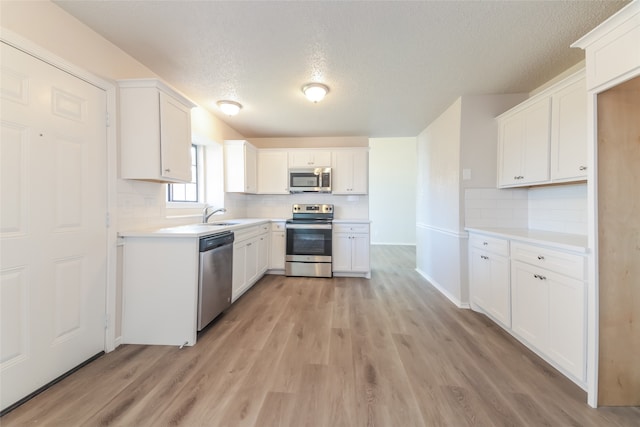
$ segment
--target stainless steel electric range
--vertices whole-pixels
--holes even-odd
[[[293,217],[286,221],[286,243],[285,276],[320,277],[332,277],[332,223],[334,206],[330,204],[294,204],[292,208]]]

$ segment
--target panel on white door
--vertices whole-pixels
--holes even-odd
[[[2,197],[2,204],[0,204],[0,232],[3,238],[26,233],[26,205],[27,201],[26,186],[26,163],[28,135],[24,127],[8,123],[2,121],[1,125],[0,164],[0,189]]]
[[[27,273],[25,268],[21,267],[2,271],[0,274],[1,333],[0,362],[4,367],[17,362],[20,357],[26,357],[27,335],[28,287]]]

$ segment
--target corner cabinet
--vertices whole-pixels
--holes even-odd
[[[582,253],[518,240],[517,236],[500,238],[495,235],[486,235],[478,231],[470,231],[469,245],[470,291],[472,309],[482,312],[584,389],[586,382],[586,255]]]
[[[332,193],[340,195],[361,194],[368,194],[368,149],[347,149],[345,150],[335,150],[332,154],[332,163],[333,167],[332,172]]]
[[[257,193],[257,149],[247,141],[241,140],[229,140],[224,143],[225,192],[251,193],[253,194]]]
[[[350,276],[370,278],[370,235],[368,223],[333,223],[332,256],[332,270],[334,275],[339,276]]]
[[[501,115],[497,118],[499,130],[498,153],[498,188],[540,185],[554,183],[582,181],[586,179],[586,167],[587,141],[586,136],[587,102],[584,69],[566,78]]]
[[[191,109],[196,105],[162,82],[156,79],[118,80],[119,89],[121,153],[121,178],[170,183],[191,181]]]

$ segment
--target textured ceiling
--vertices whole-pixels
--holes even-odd
[[[246,137],[329,136],[348,136],[393,137],[417,135],[460,95],[529,92],[583,59],[583,51],[568,46],[625,5],[624,1],[326,1],[90,1],[74,0],[54,2],[140,61],[200,105],[209,109]],[[311,80],[327,84],[332,89],[323,102],[314,105],[305,99],[299,88]],[[236,100],[245,106],[239,115],[231,118],[222,115],[214,105],[220,99]]]

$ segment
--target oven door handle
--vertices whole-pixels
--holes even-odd
[[[329,224],[294,224],[288,223],[284,226],[288,229],[331,229],[333,225]]]

